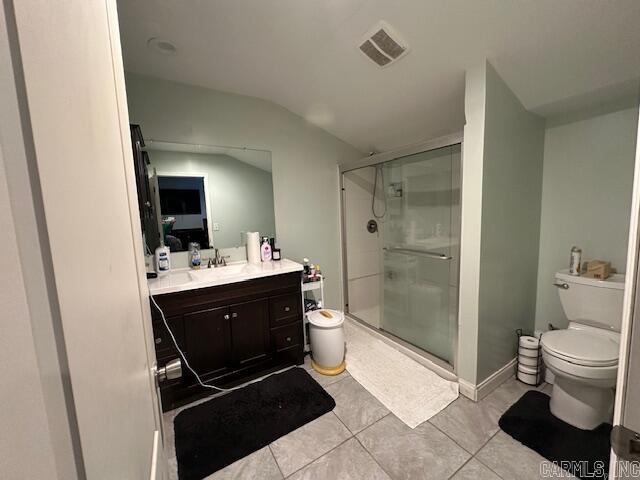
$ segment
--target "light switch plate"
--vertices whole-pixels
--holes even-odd
[[[213,225],[213,231],[219,231],[220,229],[220,224],[216,222],[214,222]]]

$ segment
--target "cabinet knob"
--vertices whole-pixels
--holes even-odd
[[[160,344],[162,342],[162,338],[155,338],[155,344]]]
[[[284,309],[285,312],[288,312],[292,309],[288,306],[285,306]]]
[[[231,317],[233,318],[237,318],[238,316],[238,314],[234,312],[235,313],[232,313]]]
[[[223,318],[226,320],[229,320],[230,318],[229,314],[225,314]]]
[[[291,337],[286,337],[286,341],[289,342],[291,342],[292,338],[291,340]]]

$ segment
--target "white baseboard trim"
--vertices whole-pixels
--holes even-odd
[[[514,358],[479,384],[475,385],[463,379],[459,379],[460,393],[466,397],[474,401],[480,401],[499,386],[514,375],[518,358]]]
[[[459,390],[460,394],[476,402],[476,397],[477,391],[475,385],[460,378],[458,380],[459,386]]]
[[[515,374],[517,362],[517,358],[513,358],[512,360],[491,375],[477,386],[477,399],[478,401],[482,399]]]

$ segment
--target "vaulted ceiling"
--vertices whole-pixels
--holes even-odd
[[[599,100],[611,100],[634,92],[640,73],[640,0],[170,0],[120,0],[119,13],[126,70],[185,83],[262,98],[281,105],[363,151],[383,151],[461,130],[464,122],[464,69],[487,58],[527,108],[549,117],[569,108],[577,109]],[[410,53],[388,68],[379,68],[356,48],[365,33],[381,19],[389,23],[410,46]],[[156,36],[176,45],[175,55],[164,55],[148,48],[147,41]]]

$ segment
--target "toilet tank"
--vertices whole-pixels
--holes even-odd
[[[568,320],[578,323],[582,323],[620,332],[621,327],[625,275],[621,274],[615,274],[605,280],[599,280],[578,276],[571,276],[566,269],[556,273],[555,280],[563,309]]]

